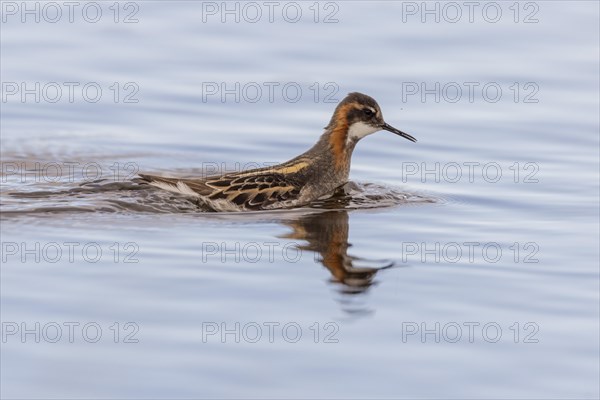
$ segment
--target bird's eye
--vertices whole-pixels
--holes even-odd
[[[362,112],[364,112],[366,116],[370,116],[369,117],[374,115],[374,113],[371,109],[367,108],[366,108],[362,110],[364,111]]]

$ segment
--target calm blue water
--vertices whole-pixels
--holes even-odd
[[[308,2],[265,4],[140,1],[79,3],[70,22],[67,5],[28,2],[32,14],[25,13],[20,2],[3,2],[1,32],[2,255],[1,280],[1,396],[7,398],[599,398],[599,73],[598,2],[557,1],[476,3],[470,23],[468,6],[428,2],[429,15],[421,2]],[[377,99],[389,123],[419,138],[414,144],[383,131],[363,140],[355,150],[348,197],[302,210],[224,215],[198,212],[187,200],[129,182],[138,171],[182,176],[255,167],[287,160],[313,145],[335,106],[349,91],[362,91]]]

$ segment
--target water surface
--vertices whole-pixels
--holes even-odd
[[[8,14],[1,26],[2,130],[2,221],[1,318],[3,325],[0,395],[7,398],[599,398],[599,235],[598,2],[521,2],[516,23],[512,2],[500,2],[502,17],[493,24],[475,12],[473,22],[424,19],[402,2],[356,2],[320,3],[317,23],[311,3],[299,3],[303,16],[295,24],[276,14],[274,22],[224,19],[199,2],[142,1],[129,8],[121,7],[117,24],[109,3],[101,3],[103,16],[96,24],[81,18],[36,22]],[[376,97],[388,122],[418,138],[414,144],[383,131],[365,139],[356,147],[348,192],[299,210],[224,214],[200,212],[189,200],[135,183],[137,171],[182,176],[267,165],[286,160],[308,149],[322,132],[337,101],[352,90]],[[52,86],[39,96],[7,95],[7,82],[32,86],[58,83],[65,93],[53,103]],[[99,85],[103,97],[92,103],[77,89],[70,103],[64,82]],[[235,90],[237,82],[241,90],[222,98],[221,87]],[[134,23],[121,22],[134,10]],[[52,344],[57,325],[63,334]],[[336,21],[322,22],[333,10]],[[255,102],[256,85],[264,91]],[[275,87],[272,102],[266,90]]]

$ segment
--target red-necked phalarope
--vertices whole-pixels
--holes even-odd
[[[182,179],[140,174],[143,179],[152,185],[167,190],[196,198],[200,204],[217,211],[236,211],[287,208],[301,206],[332,193],[336,189],[348,181],[352,152],[357,142],[364,137],[380,130],[387,130],[416,143],[416,138],[387,124],[384,120],[379,106],[374,99],[366,95],[354,92],[350,94],[338,104],[328,125],[319,140],[311,149],[287,162],[274,166],[198,179]]]

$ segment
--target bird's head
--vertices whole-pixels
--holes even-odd
[[[414,137],[395,128],[385,122],[380,108],[376,101],[370,96],[356,92],[348,94],[337,106],[331,119],[329,124],[325,129],[332,131],[337,131],[337,136],[348,144],[352,144],[366,136],[381,130],[386,130],[403,137],[411,141],[416,142]]]

